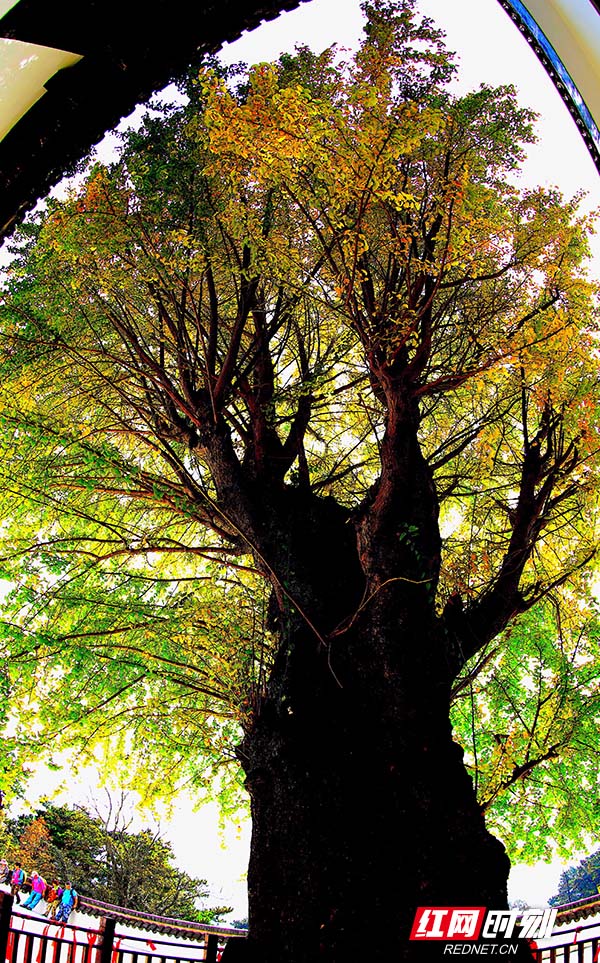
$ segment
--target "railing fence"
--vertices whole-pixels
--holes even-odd
[[[14,909],[12,895],[0,891],[0,963],[218,963],[223,946],[228,939],[243,937],[244,931],[235,932],[226,927],[194,925],[194,932],[179,941],[172,936],[154,930],[141,935],[116,928],[123,921],[107,916],[100,917],[97,928],[55,922]],[[139,919],[132,917],[131,926],[135,927]]]
[[[230,939],[243,938],[246,934],[228,927],[197,924],[179,925],[185,923],[161,917],[154,918],[133,910],[130,917],[122,908],[114,908],[115,916],[99,915],[97,927],[58,923],[14,909],[12,895],[0,890],[0,963],[218,963],[225,942]],[[537,963],[600,963],[600,922],[578,925],[554,934],[552,943],[537,948]],[[105,914],[114,909],[107,904],[90,902],[89,908]],[[126,932],[125,924],[147,930],[141,936],[139,932]],[[182,932],[181,940],[176,939],[168,930],[168,926]]]
[[[600,957],[600,923],[596,922],[584,923],[556,932],[552,938],[552,943],[539,948],[537,952],[537,963],[599,963]]]

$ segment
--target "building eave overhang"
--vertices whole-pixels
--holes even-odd
[[[225,43],[237,39],[243,32],[298,6],[302,0],[198,0],[194,4],[177,0],[154,0],[153,5],[127,0],[0,0],[0,36],[5,47],[0,50],[0,99],[14,107],[16,94],[6,85],[45,50],[57,55],[48,77],[40,81],[30,97],[7,123],[9,128],[0,142],[0,241],[6,238],[32,207],[101,140],[106,131],[112,129],[140,103],[181,74],[200,53],[214,53]],[[15,70],[9,61],[16,51],[22,51]]]
[[[598,895],[567,904],[563,904],[557,907],[556,926],[579,921],[600,915],[600,895]]]

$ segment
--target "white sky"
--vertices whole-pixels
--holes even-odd
[[[419,0],[419,7],[447,31],[448,46],[460,54],[461,85],[476,87],[482,82],[494,84],[513,83],[519,89],[522,102],[542,114],[539,145],[531,149],[525,175],[528,181],[559,186],[567,197],[582,188],[590,193],[588,205],[593,208],[600,202],[600,180],[588,152],[559,96],[533,53],[496,0]],[[223,850],[214,808],[208,807],[194,814],[190,800],[181,800],[177,818],[162,826],[172,843],[180,866],[193,874],[209,878],[215,899],[234,902],[237,916],[245,915],[244,884],[239,881],[246,867],[249,842],[249,827],[235,825],[226,831]],[[362,15],[357,0],[310,0],[295,11],[284,14],[224,48],[221,56],[226,62],[244,61],[252,63],[271,59],[298,43],[306,43],[317,51],[335,42],[346,47],[354,47],[361,31]],[[533,905],[543,905],[556,891],[562,864],[513,867],[509,884],[511,899],[521,898]],[[600,264],[600,238],[595,245],[595,263]]]

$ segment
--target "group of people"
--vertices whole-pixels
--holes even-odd
[[[21,905],[21,894],[25,891],[29,892],[27,898],[23,903],[22,908],[33,911],[41,900],[45,901],[46,907],[42,914],[50,920],[66,923],[72,910],[77,907],[79,899],[78,894],[70,881],[63,886],[55,878],[52,882],[48,882],[35,870],[29,876],[17,861],[12,870],[5,859],[0,859],[0,884],[9,885],[11,893],[17,904]]]

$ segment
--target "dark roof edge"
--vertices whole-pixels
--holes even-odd
[[[227,937],[246,937],[248,931],[239,928],[216,924],[208,924],[166,917],[126,908],[85,897],[79,897],[79,908],[87,914],[98,917],[111,918],[117,921],[146,931],[195,940],[211,934]]]
[[[556,924],[558,925],[587,918],[592,915],[600,914],[600,894],[595,896],[589,897],[570,903],[557,906],[557,913]]]
[[[202,53],[214,54],[223,46],[283,12],[297,8],[304,0],[259,0],[253,3],[242,0],[200,0],[192,6],[180,0],[155,0],[151,18],[137,0],[84,0],[89,13],[82,17],[82,0],[59,0],[49,5],[47,0],[21,0],[0,20],[0,35],[7,38],[53,47],[84,55],[78,63],[58,72],[46,85],[47,91],[0,142],[0,171],[2,175],[0,198],[0,242],[7,238],[33,207],[110,131],[138,106],[184,72],[187,66]]]

